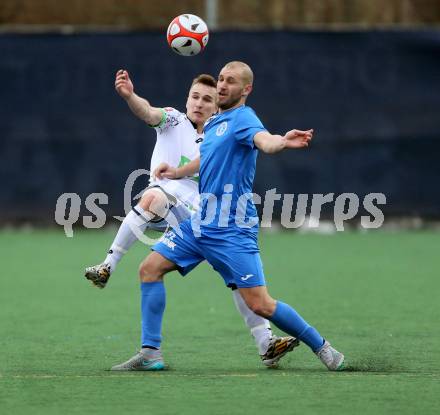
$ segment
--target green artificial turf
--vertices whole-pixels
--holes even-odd
[[[346,372],[329,373],[305,345],[286,356],[277,370],[268,370],[261,365],[253,340],[235,308],[230,291],[224,288],[221,278],[205,263],[186,277],[172,273],[166,278],[167,302],[163,331],[163,354],[169,369],[161,373],[114,373],[107,369],[133,355],[139,347],[139,290],[137,272],[138,263],[149,251],[139,243],[124,259],[104,290],[95,289],[83,276],[83,268],[101,261],[114,235],[114,229],[75,232],[73,239],[58,231],[4,231],[0,233],[1,270],[0,285],[0,414],[7,414],[269,414],[432,414],[440,412],[440,275],[438,271],[440,234],[428,232],[397,232],[342,233],[333,236],[284,233],[260,235],[260,243],[268,287],[272,296],[292,305],[346,356]]]

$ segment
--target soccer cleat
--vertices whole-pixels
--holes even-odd
[[[300,344],[299,340],[294,337],[289,336],[283,337],[273,336],[270,341],[267,352],[263,355],[260,356],[264,365],[271,368],[277,367],[279,360],[286,354],[291,351]]]
[[[325,340],[324,345],[316,353],[316,354],[324,365],[331,371],[336,371],[343,370],[344,366],[344,355],[332,347],[329,342]]]
[[[127,361],[118,365],[113,366],[111,369],[113,371],[150,371],[163,370],[165,367],[162,355],[160,350],[150,349],[141,349],[138,353]]]
[[[109,264],[104,263],[89,267],[85,268],[85,277],[93,283],[97,287],[103,289],[106,285],[110,277],[111,273],[111,268]]]

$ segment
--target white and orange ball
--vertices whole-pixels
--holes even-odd
[[[198,16],[190,14],[182,14],[173,19],[168,28],[167,33],[167,40],[169,45],[173,51],[183,56],[194,56],[201,52],[207,45],[209,38],[209,32],[206,23]]]

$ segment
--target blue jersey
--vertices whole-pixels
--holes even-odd
[[[200,206],[202,219],[209,215],[214,216],[210,224],[200,226],[203,234],[207,235],[219,232],[231,231],[235,233],[238,229],[257,234],[258,228],[258,219],[255,207],[251,197],[253,182],[255,174],[258,150],[255,146],[253,139],[255,134],[265,130],[264,126],[251,108],[245,105],[226,111],[215,116],[205,125],[205,137],[200,149],[200,177],[199,188],[200,194],[211,194],[215,196],[216,203],[210,202],[202,197]],[[215,214],[211,211],[215,206]]]

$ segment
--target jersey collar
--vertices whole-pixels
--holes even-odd
[[[197,124],[195,123],[190,119],[189,120],[189,116],[188,119],[191,123],[194,129],[197,130]]]

